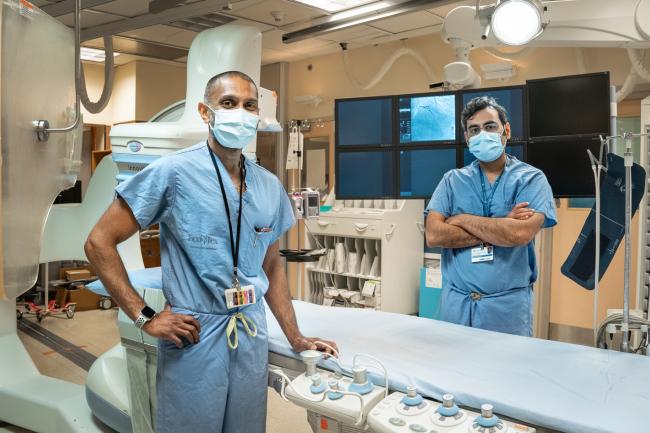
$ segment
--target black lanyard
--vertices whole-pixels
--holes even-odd
[[[234,240],[230,211],[228,201],[223,182],[214,153],[211,149],[208,142],[207,146],[217,175],[223,199],[228,222],[231,248],[231,251],[233,259],[233,287],[238,288],[240,287],[237,275],[238,269],[239,250],[240,242],[241,223],[243,204],[243,187],[246,175],[245,160],[243,155],[241,155],[241,159],[239,198],[239,206],[237,228],[237,236]]]

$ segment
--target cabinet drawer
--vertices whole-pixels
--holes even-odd
[[[381,238],[382,232],[382,222],[374,220],[358,220],[348,219],[324,218],[322,217],[317,220],[309,220],[305,221],[312,234],[349,237],[377,239]]]

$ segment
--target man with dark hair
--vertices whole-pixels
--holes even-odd
[[[288,288],[284,265],[279,253],[278,240],[295,222],[287,193],[276,177],[242,155],[242,149],[254,139],[259,120],[257,87],[251,78],[241,72],[231,71],[214,76],[207,84],[204,103],[198,103],[198,111],[208,128],[206,141],[159,159],[116,188],[118,197],[92,231],[86,243],[86,253],[105,286],[124,312],[145,332],[159,339],[157,382],[157,431],[170,433],[189,432],[260,433],[265,431],[266,413],[268,348],[265,309],[266,302],[295,351],[336,349],[335,343],[304,337],[299,331]],[[160,224],[163,285],[163,291],[168,304],[164,311],[155,315],[131,285],[116,246],[137,232],[154,224]]]
[[[435,190],[427,208],[426,227],[426,240],[429,247],[442,247],[443,297],[443,319],[454,323],[496,331],[528,336],[532,335],[532,286],[538,277],[533,241],[539,230],[556,225],[556,211],[551,189],[544,174],[539,170],[506,154],[505,150],[510,131],[506,110],[490,97],[483,96],[472,99],[462,111],[462,124],[469,151],[478,159],[464,168],[452,170],[446,174]]]

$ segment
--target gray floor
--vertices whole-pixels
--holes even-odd
[[[76,313],[73,319],[68,319],[53,317],[46,317],[40,325],[46,329],[94,355],[98,356],[119,342],[119,335],[116,321],[117,309],[105,311],[97,310]],[[61,355],[33,338],[19,331],[19,335],[39,370],[42,374],[64,380],[80,384],[85,383],[86,371]],[[267,433],[312,433],[307,423],[305,410],[282,400],[275,391],[269,389],[267,428]],[[28,431],[17,427],[4,425],[0,420],[0,433],[29,433]],[[22,320],[36,320],[27,317]]]

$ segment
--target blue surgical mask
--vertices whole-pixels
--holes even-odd
[[[235,109],[223,109],[215,110],[210,107],[207,107],[214,113],[214,119],[211,128],[212,133],[217,141],[224,147],[236,149],[242,149],[251,142],[256,133],[259,122],[259,116],[249,112],[241,108]]]
[[[492,162],[501,157],[504,152],[504,146],[501,141],[501,133],[481,131],[480,133],[469,138],[469,150],[479,161],[486,162]]]

